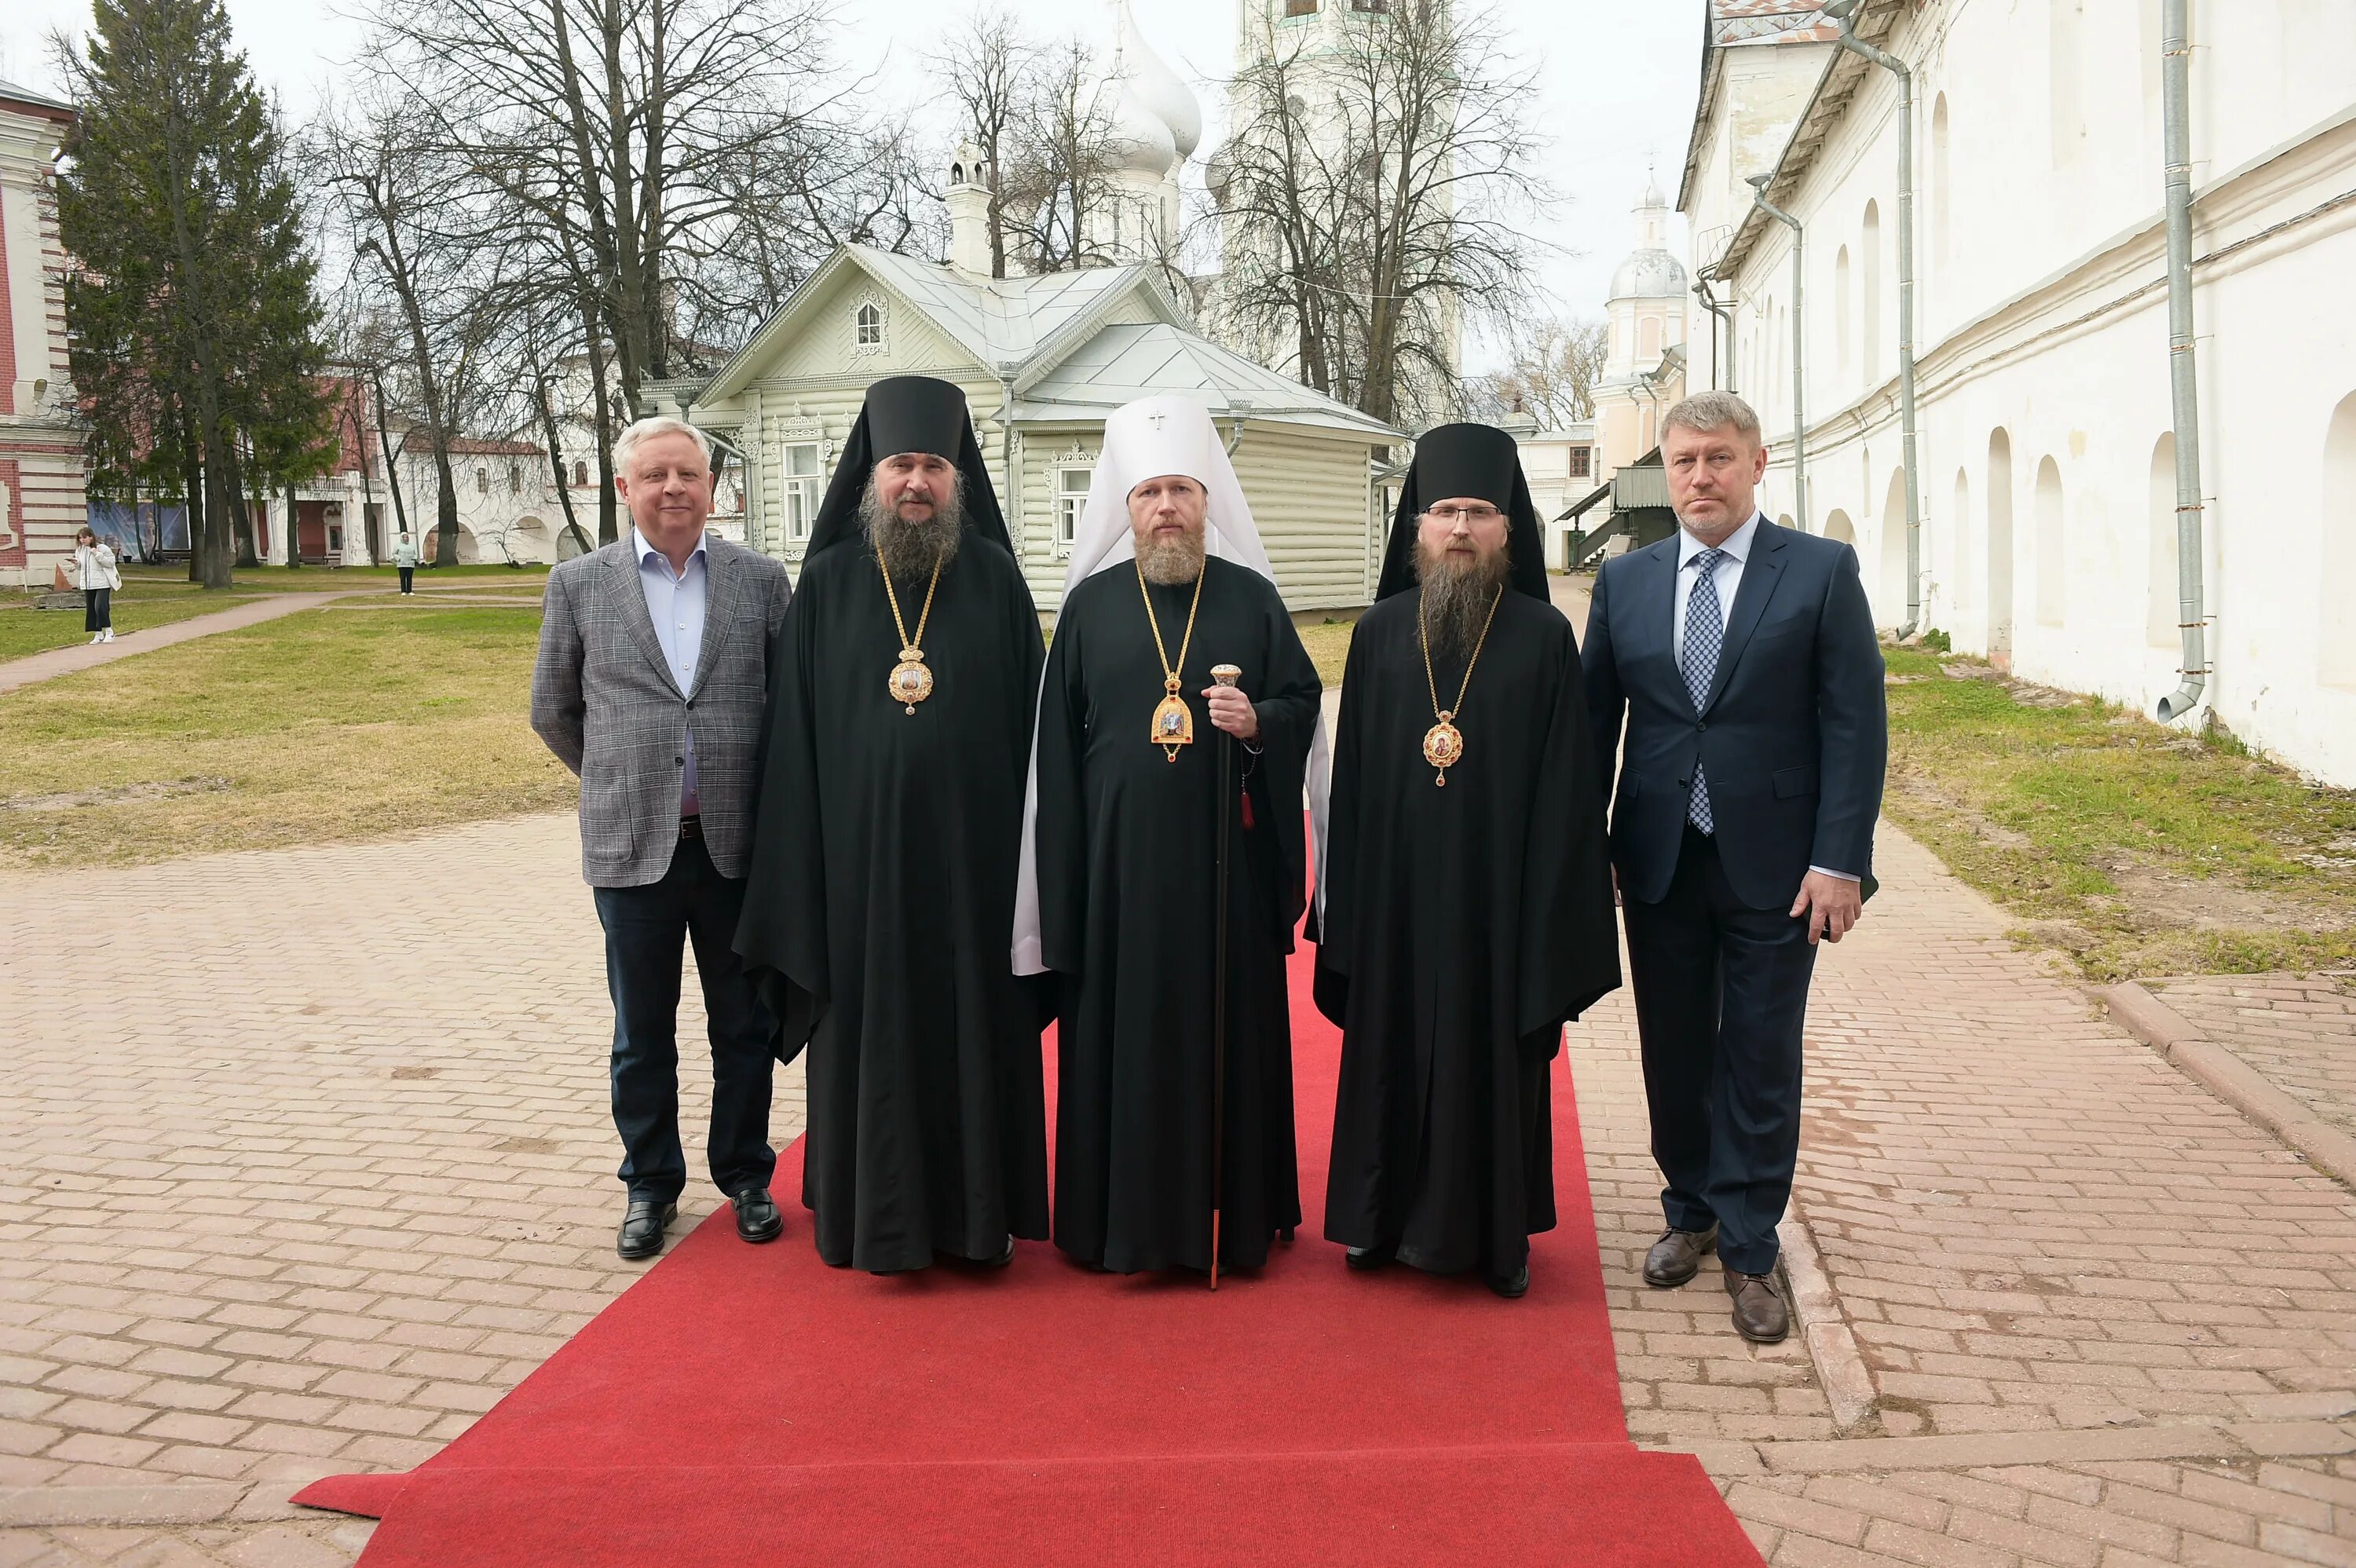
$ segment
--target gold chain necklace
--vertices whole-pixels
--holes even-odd
[[[1150,742],[1163,747],[1168,762],[1175,763],[1179,747],[1193,743],[1194,734],[1191,709],[1180,695],[1183,683],[1181,673],[1191,644],[1208,561],[1198,576],[1177,663],[1173,667],[1169,659],[1141,565],[1137,578],[1156,646],[1157,656],[1165,672],[1165,696],[1156,707],[1152,718]]]
[[[1444,710],[1440,708],[1429,645],[1428,624],[1419,603],[1419,628],[1428,687],[1438,722],[1426,732],[1421,751],[1427,763],[1436,767],[1435,786],[1444,787],[1446,769],[1462,757],[1465,743],[1462,734],[1451,722],[1457,712],[1461,712],[1472,676],[1505,589],[1501,587],[1493,602],[1463,677],[1454,708]]]
[[[946,554],[937,556],[914,639],[909,636],[889,571],[878,556],[878,563],[894,623],[902,642],[900,659],[887,678],[887,690],[893,699],[904,703],[907,714],[915,715],[916,705],[931,696],[935,677],[924,661],[921,645],[946,559]]]

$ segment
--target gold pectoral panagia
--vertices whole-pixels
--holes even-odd
[[[1167,762],[1176,763],[1181,747],[1193,743],[1194,729],[1191,709],[1182,697],[1183,668],[1189,651],[1207,568],[1198,574],[1177,664],[1170,663],[1150,593],[1141,566],[1137,579],[1159,661],[1165,671],[1165,696],[1152,711],[1151,742],[1164,749]]]
[[[1166,695],[1153,711],[1151,742],[1167,748],[1170,761],[1175,762],[1175,747],[1193,743],[1194,729],[1191,709],[1180,695],[1181,682],[1176,677],[1165,680]]]

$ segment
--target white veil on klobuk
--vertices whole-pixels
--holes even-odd
[[[1205,551],[1275,581],[1269,561],[1224,444],[1203,404],[1183,396],[1162,396],[1130,402],[1108,417],[1102,448],[1075,537],[1064,592],[1064,603],[1080,582],[1102,571],[1129,566],[1135,557],[1128,496],[1144,480],[1173,474],[1194,478],[1206,490]],[[1012,956],[1014,972],[1025,976],[1044,972],[1036,854],[1038,709],[1034,707],[1034,738],[1027,785]],[[1305,776],[1318,880],[1321,888],[1332,763],[1322,709],[1313,734]]]

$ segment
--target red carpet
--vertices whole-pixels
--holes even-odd
[[[1066,1264],[1045,1243],[1024,1243],[1006,1273],[950,1266],[886,1280],[819,1264],[798,1205],[781,1242],[755,1249],[737,1243],[724,1205],[448,1449],[409,1475],[331,1477],[297,1494],[297,1502],[382,1518],[364,1568],[584,1567],[767,1563],[1420,1563],[1448,1561],[1715,1568],[1761,1560],[1694,1458],[1640,1453],[1626,1438],[1569,1075],[1557,1064],[1555,1132],[1560,1228],[1534,1240],[1529,1296],[1501,1302],[1474,1279],[1432,1279],[1404,1268],[1353,1275],[1317,1231],[1340,1039],[1310,1003],[1305,944],[1291,971],[1304,1231],[1260,1273],[1226,1276],[1215,1296],[1197,1278],[1104,1277]],[[776,1190],[799,1193],[799,1145],[781,1160]]]

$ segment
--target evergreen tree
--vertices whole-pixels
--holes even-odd
[[[303,252],[296,195],[284,169],[283,138],[231,38],[222,0],[96,0],[94,34],[68,62],[80,110],[59,182],[61,239],[81,266],[67,290],[78,384],[87,388],[93,422],[107,432],[100,460],[121,468],[122,481],[176,459],[190,516],[196,577],[210,589],[229,588],[236,536],[252,537],[236,444],[269,426],[272,451],[316,446],[327,421],[316,377],[324,359],[311,260]],[[167,405],[177,418],[177,451],[159,439]]]

